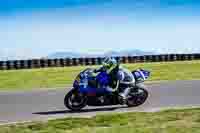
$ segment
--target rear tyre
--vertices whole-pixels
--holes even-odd
[[[73,111],[79,111],[87,105],[87,96],[83,94],[79,93],[75,90],[72,89],[72,90],[67,93],[64,99],[64,105],[69,109]]]
[[[143,88],[138,88],[136,91],[130,92],[129,96],[128,96],[126,104],[129,106],[127,107],[134,107],[142,105],[147,100],[148,96],[149,95],[147,90]]]

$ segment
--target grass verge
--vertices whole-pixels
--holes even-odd
[[[0,71],[0,90],[28,90],[38,88],[62,88],[68,85],[72,84],[73,81],[75,77],[79,72],[87,67],[91,67],[89,66],[78,66],[76,67],[54,68],[33,69],[27,70],[16,70],[4,71]],[[130,64],[122,65],[124,66],[131,70],[133,70],[140,67],[146,69],[150,70],[152,73],[150,80],[151,81],[173,80],[185,80],[200,79],[200,61],[184,61],[182,62],[174,62],[152,63],[148,63]],[[96,66],[91,66],[94,67],[98,67]]]
[[[149,113],[138,112],[132,113],[117,114],[107,115],[101,115],[90,118],[67,118],[63,119],[51,120],[47,122],[36,122],[28,123],[13,125],[0,126],[0,133],[39,133],[103,133],[134,133],[132,132],[141,133],[199,133],[200,129],[200,107],[195,109],[190,109],[168,110],[159,112]]]

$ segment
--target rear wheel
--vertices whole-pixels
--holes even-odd
[[[148,91],[146,89],[142,88],[138,88],[138,89],[131,91],[129,95],[128,94],[127,103],[128,107],[135,107],[141,105],[147,100],[148,96]]]
[[[79,91],[74,90],[70,90],[72,91],[69,91],[66,95],[64,99],[64,105],[69,109],[73,111],[78,111],[85,107],[87,103],[87,96],[83,94],[79,93],[77,92]]]

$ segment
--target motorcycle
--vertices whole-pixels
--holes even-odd
[[[105,106],[118,105],[122,104],[118,94],[125,88],[119,86],[115,91],[108,91],[104,86],[109,84],[110,83],[110,79],[109,75],[105,72],[101,72],[94,76],[93,69],[89,68],[87,68],[78,74],[75,80],[74,79],[73,87],[66,95],[64,99],[64,105],[69,109],[73,111],[79,111],[86,106]],[[129,107],[135,107],[141,105],[145,102],[148,97],[148,92],[146,88],[144,87],[143,83],[149,76],[150,78],[150,72],[146,70],[141,69],[137,69],[139,70],[132,71],[132,73],[135,79],[135,86],[131,88],[131,90],[129,93],[125,104]]]

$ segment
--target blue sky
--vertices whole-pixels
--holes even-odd
[[[0,59],[11,58],[36,58],[48,55],[48,54],[60,51],[71,51],[92,53],[96,52],[100,53],[101,52],[112,50],[135,49],[139,49],[147,51],[154,51],[163,53],[182,52],[200,52],[200,1],[196,0],[55,0],[8,0],[4,1],[0,1]]]

